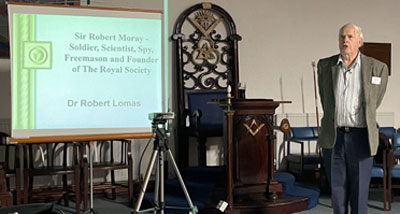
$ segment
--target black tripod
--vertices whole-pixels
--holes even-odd
[[[196,206],[194,206],[184,183],[181,175],[168,145],[168,141],[165,130],[165,123],[168,121],[165,119],[154,119],[152,123],[152,129],[155,136],[153,152],[145,175],[143,186],[136,202],[135,208],[133,214],[141,213],[145,213],[164,214],[166,209],[177,209],[181,210],[184,209],[189,211],[188,214],[196,214],[198,211]],[[165,152],[167,154],[171,162],[176,175],[179,182],[189,205],[189,207],[166,206],[165,202],[164,193],[164,156]],[[140,207],[148,184],[149,182],[152,170],[156,161],[157,158],[158,164],[156,170],[156,177],[154,193],[154,207],[140,211]]]

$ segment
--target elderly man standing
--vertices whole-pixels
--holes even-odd
[[[367,213],[368,193],[373,162],[372,156],[376,154],[378,146],[378,130],[376,120],[376,110],[381,103],[385,93],[388,79],[388,68],[384,63],[360,53],[359,49],[363,43],[363,36],[361,28],[353,24],[346,24],[339,31],[339,44],[340,54],[319,60],[318,65],[318,76],[319,92],[324,113],[321,123],[321,130],[318,142],[321,147],[327,149],[332,149],[331,165],[330,176],[334,213],[348,213],[348,206],[350,202],[351,214],[359,213],[363,214]]]

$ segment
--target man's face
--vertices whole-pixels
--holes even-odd
[[[360,38],[358,33],[356,29],[352,25],[348,25],[343,28],[341,34],[340,32],[339,41],[339,45],[340,53],[343,55],[347,55],[348,53],[351,57],[352,56],[356,55],[358,52],[358,50],[362,43],[362,39]]]

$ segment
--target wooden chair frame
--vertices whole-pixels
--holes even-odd
[[[34,177],[39,176],[47,176],[62,175],[62,193],[65,204],[65,206],[69,206],[69,194],[72,188],[75,193],[75,212],[80,214],[81,190],[80,185],[81,181],[80,176],[81,172],[80,167],[80,156],[79,152],[81,151],[81,144],[76,142],[64,142],[60,143],[56,142],[57,143],[27,144],[23,145],[24,159],[24,195],[23,193],[24,203],[32,203],[32,197],[34,181]],[[74,174],[74,186],[71,188],[68,184],[68,174]],[[42,166],[38,166],[38,161],[35,160],[35,155],[38,151],[42,156]],[[58,156],[59,152],[63,154],[60,165],[55,163],[55,160]],[[43,152],[41,146],[45,147],[45,152]],[[67,163],[69,158],[71,158],[71,163]],[[72,155],[69,153],[72,148]],[[34,150],[34,147],[40,150]]]
[[[21,146],[17,145],[9,144],[6,143],[6,138],[10,136],[6,133],[0,132],[0,136],[1,138],[0,142],[0,146],[4,147],[4,163],[0,163],[1,164],[4,171],[5,177],[5,183],[6,191],[11,191],[10,178],[13,177],[15,178],[15,202],[16,200],[15,204],[19,205],[22,201],[21,188],[21,167],[20,154]],[[14,162],[13,167],[9,166],[11,162]]]
[[[112,140],[108,141],[104,141],[94,142],[99,150],[98,152],[99,156],[99,161],[93,161],[93,171],[110,171],[110,176],[111,180],[109,185],[104,186],[104,188],[110,188],[112,192],[112,199],[115,200],[116,198],[116,188],[119,186],[124,186],[124,185],[116,183],[115,179],[115,175],[114,171],[117,170],[127,169],[128,173],[128,198],[130,202],[133,202],[133,158],[131,150],[132,148],[132,140]],[[82,151],[82,165],[83,177],[82,182],[83,192],[83,198],[84,210],[87,210],[88,206],[88,198],[89,188],[88,184],[89,164],[89,157],[88,152],[90,151],[88,147],[90,142],[85,142]],[[120,157],[119,161],[114,159],[114,145],[115,141],[121,141],[120,152]],[[107,153],[108,157],[105,157]]]

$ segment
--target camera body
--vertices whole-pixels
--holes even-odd
[[[165,121],[174,119],[174,112],[165,112],[163,113],[160,112],[156,113],[149,113],[148,115],[148,119],[153,121],[154,122],[161,121]]]

